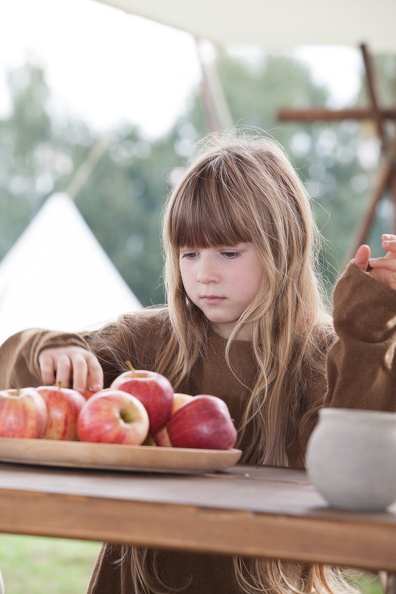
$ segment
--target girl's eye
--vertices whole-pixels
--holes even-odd
[[[224,251],[223,250],[222,255],[230,259],[238,257],[240,254],[240,252],[238,251]]]
[[[197,252],[185,252],[181,254],[181,258],[192,259],[196,257],[197,256]]]

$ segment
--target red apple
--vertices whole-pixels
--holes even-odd
[[[141,445],[147,437],[149,428],[149,418],[144,406],[139,399],[126,392],[117,389],[109,388],[100,391],[86,401],[79,415],[77,427],[79,440],[89,442],[116,443],[134,445]]]
[[[157,446],[166,447],[172,447],[172,446],[166,426],[165,426],[157,432],[153,437],[154,441]],[[182,406],[193,399],[193,396],[191,395],[179,393],[175,393],[174,396],[172,411],[171,416]]]
[[[210,395],[200,395],[193,397],[192,401],[185,404],[178,409],[167,424],[167,428],[170,440],[173,447],[223,450],[231,449],[234,445],[237,437],[237,433],[226,403],[218,397]]]
[[[0,437],[38,438],[42,437],[46,427],[48,418],[48,413],[46,403],[35,388],[28,387],[20,389],[9,389],[0,391]]]
[[[54,385],[56,386],[41,386],[37,388],[38,393],[40,394],[46,403],[48,411],[48,421],[46,429],[43,436],[44,439],[63,440],[75,441],[78,440],[77,429],[77,420],[80,412],[86,401],[82,394],[75,390]]]
[[[111,385],[111,388],[125,391],[139,399],[143,404],[147,411],[150,422],[149,432],[152,436],[159,431],[167,422],[171,416],[173,403],[173,388],[167,378],[160,374],[155,372],[144,370],[134,370],[132,369],[123,373],[115,379]]]
[[[86,388],[84,392],[82,394],[85,400],[87,400],[97,393],[97,391],[95,392],[87,388]]]

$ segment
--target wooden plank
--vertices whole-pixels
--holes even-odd
[[[296,108],[282,108],[277,111],[277,118],[281,121],[312,122],[319,120],[330,122],[338,122],[350,119],[358,121],[369,120],[373,120],[375,116],[372,108],[348,108],[337,110],[317,107],[317,108],[298,109]],[[381,113],[383,118],[396,120],[396,108],[382,108]]]
[[[373,522],[357,521],[351,523],[336,515],[327,519],[265,514],[248,511],[119,500],[98,497],[70,496],[24,491],[0,491],[0,532],[103,541],[154,547],[227,554],[238,554],[334,564],[347,567],[358,567],[376,570],[396,571],[396,529],[394,525],[378,525]]]
[[[0,532],[80,539],[214,553],[259,556],[396,572],[396,504],[390,507],[388,512],[377,513],[349,512],[330,509],[311,484],[304,471],[284,468],[258,467],[242,465],[219,473],[196,476],[112,472],[95,470],[46,468],[2,463],[0,467]]]
[[[368,522],[392,524],[396,530],[396,514],[357,512],[353,514],[331,509],[311,484],[305,471],[283,468],[238,465],[228,470],[217,473],[198,475],[131,473],[78,469],[50,468],[2,463],[0,467],[0,493],[5,494],[9,491],[60,495],[65,497],[76,496],[86,497],[94,501],[98,498],[127,501],[202,507],[306,517],[315,519],[319,517],[334,520],[337,515],[341,521],[351,522],[363,520]],[[396,513],[396,502],[390,509]]]

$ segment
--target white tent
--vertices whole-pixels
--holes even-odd
[[[303,45],[339,45],[358,46],[364,42],[372,52],[394,53],[396,49],[396,37],[394,24],[396,20],[396,0],[242,0],[201,0],[194,2],[183,0],[97,0],[128,12],[190,33],[196,37],[208,39],[218,46],[226,46],[232,44],[246,44],[263,46],[268,50],[290,48]]]
[[[71,332],[89,328],[96,328],[126,312],[141,309],[141,304],[118,272],[94,236],[69,195],[57,193],[50,197],[5,257],[0,263],[0,344],[10,335],[22,329],[33,327],[52,328]]]

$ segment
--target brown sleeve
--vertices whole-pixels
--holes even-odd
[[[129,360],[136,369],[155,369],[157,352],[161,351],[169,338],[169,332],[163,331],[168,328],[167,322],[168,318],[166,309],[141,310],[134,314],[126,314],[119,317],[117,321],[111,323],[98,330],[76,334],[71,334],[39,329],[29,329],[11,336],[0,348],[0,389],[39,386],[42,382],[38,360],[40,352],[46,348],[71,345],[83,347],[95,353],[104,371],[104,384],[107,388],[116,376],[126,370],[125,361]]]
[[[38,359],[40,353],[44,348],[53,347],[64,345],[73,345],[88,348],[87,344],[83,339],[77,335],[38,329],[30,329],[15,334],[6,340],[0,347],[0,389],[15,388],[20,388],[30,386],[39,386],[42,382]]]
[[[394,358],[396,331],[396,292],[359,269],[355,264],[351,263],[336,285],[334,292],[334,325],[338,338],[329,352],[327,364],[327,373],[328,387],[324,407],[354,408],[391,411],[396,411],[396,369]]]

